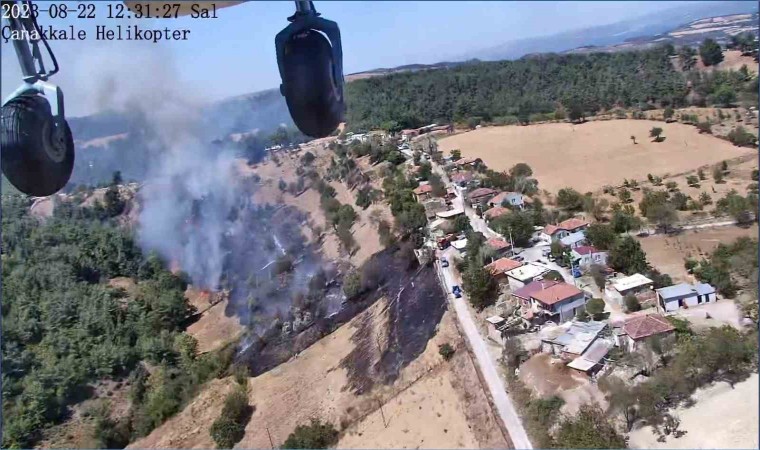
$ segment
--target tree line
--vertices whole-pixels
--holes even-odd
[[[65,419],[68,406],[78,402],[87,385],[102,379],[114,379],[129,384],[132,404],[129,416],[115,422],[102,415],[97,432],[102,445],[111,448],[125,445],[133,439],[146,434],[180,409],[202,383],[226,370],[232,357],[228,350],[198,355],[196,341],[182,331],[194,309],[183,296],[188,282],[186,276],[172,274],[157,256],[143,254],[131,234],[94,210],[63,203],[55,208],[53,216],[42,222],[28,212],[31,202],[27,196],[6,196],[2,198],[3,318],[3,448],[29,448],[35,445],[48,427]],[[135,292],[129,294],[108,284],[113,277],[128,277],[136,282]],[[156,368],[149,373],[145,368],[145,362]]]
[[[553,113],[559,108],[581,115],[610,109],[616,106],[631,107],[647,104],[682,106],[688,91],[684,77],[674,70],[669,59],[670,49],[663,47],[644,51],[574,55],[549,54],[509,61],[467,63],[453,68],[410,73],[401,73],[353,81],[347,85],[348,122],[353,129],[372,129],[394,121],[404,128],[416,127],[435,122],[464,121],[472,116],[489,120],[507,116],[525,117],[534,114]]]

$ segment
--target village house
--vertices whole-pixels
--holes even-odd
[[[522,262],[517,261],[504,257],[497,260],[485,266],[485,267],[492,275],[495,280],[500,284],[508,284],[507,272],[522,266]]]
[[[620,347],[625,348],[630,352],[634,352],[639,350],[656,336],[660,339],[673,339],[675,336],[674,331],[675,329],[669,321],[659,314],[649,314],[645,315],[641,315],[626,319],[622,324],[613,324],[615,344]]]
[[[469,201],[473,206],[478,205],[486,205],[489,200],[498,192],[490,188],[478,188],[469,193],[468,198]]]
[[[500,257],[510,252],[511,246],[506,240],[499,238],[491,238],[486,241],[485,244],[487,247],[494,251],[496,256]]]
[[[553,242],[561,239],[573,233],[586,229],[589,224],[587,221],[575,218],[571,218],[554,225],[547,225],[542,232],[540,236],[543,240]]]
[[[550,328],[545,331],[541,337],[541,350],[559,358],[563,361],[570,362],[566,365],[571,368],[591,375],[603,367],[605,363],[605,357],[613,346],[612,340],[601,338],[601,333],[607,326],[604,322],[591,321],[587,322],[574,321],[567,325]]]
[[[450,178],[452,182],[461,187],[466,187],[473,183],[474,177],[472,173],[468,171],[461,171],[451,175]]]
[[[496,218],[510,213],[509,209],[500,206],[496,206],[489,209],[483,213],[483,217],[488,221],[492,220]]]
[[[464,210],[462,209],[450,209],[452,210],[443,211],[436,213],[436,217],[440,218],[441,219],[449,220],[453,219],[458,216],[464,214]]]
[[[492,198],[488,203],[491,206],[496,207],[501,206],[505,206],[522,209],[524,206],[524,202],[523,195],[519,193],[515,192],[501,192]]]
[[[508,283],[511,289],[519,289],[532,282],[535,280],[542,278],[543,274],[547,273],[549,270],[542,266],[528,263],[518,268],[506,272]]]
[[[561,238],[559,241],[563,247],[573,249],[581,246],[586,245],[587,241],[586,235],[584,230],[582,230],[569,234],[566,236]]]
[[[694,285],[686,283],[679,284],[662,288],[656,290],[658,308],[666,312],[671,312],[683,308],[693,307],[702,304],[716,301],[717,299],[715,288],[706,283],[698,283]]]
[[[653,285],[653,281],[643,275],[637,273],[630,276],[619,278],[612,280],[610,284],[606,286],[604,294],[607,299],[622,306],[624,297],[628,295],[634,295],[641,304],[654,298]]]
[[[586,269],[593,264],[602,265],[606,265],[608,256],[608,252],[599,250],[592,246],[584,245],[573,248],[570,253],[573,265]]]
[[[422,202],[431,198],[432,198],[432,194],[433,188],[429,183],[419,184],[419,186],[413,190],[413,193],[417,202]]]
[[[461,169],[467,167],[475,167],[482,163],[482,159],[480,158],[473,158],[469,157],[471,158],[460,158],[460,159],[453,162],[453,164]]]
[[[423,205],[425,209],[427,219],[432,219],[436,217],[438,213],[444,212],[448,210],[448,206],[445,200],[441,198],[432,198],[432,199],[424,201]]]
[[[538,281],[534,281],[514,291],[513,296],[519,300],[521,305],[521,313],[524,320],[531,322],[538,317],[538,322],[549,320],[559,323],[572,319],[580,311],[585,309],[586,299],[585,293],[576,287],[567,283],[543,279]],[[523,269],[522,267],[509,272]]]

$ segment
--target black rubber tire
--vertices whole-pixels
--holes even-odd
[[[3,107],[0,117],[0,143],[2,171],[6,177],[19,191],[32,196],[46,196],[54,194],[64,187],[69,180],[73,170],[75,154],[73,138],[68,125],[64,120],[65,128],[57,158],[52,157],[46,149],[53,148],[55,122],[48,102],[44,97],[37,95],[23,95],[11,101]]]
[[[316,138],[326,137],[332,133],[344,119],[345,104],[337,84],[334,80],[333,71],[332,49],[327,39],[318,32],[310,30],[302,34],[295,36],[286,45],[283,58],[284,71],[283,90],[290,113],[296,125],[304,134]]]

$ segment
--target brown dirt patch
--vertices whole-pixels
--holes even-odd
[[[439,140],[440,148],[449,154],[452,149],[460,149],[464,157],[480,157],[493,170],[507,170],[516,163],[525,162],[531,166],[539,182],[539,188],[555,192],[564,187],[571,186],[582,192],[593,191],[606,184],[616,185],[626,178],[645,179],[648,172],[655,175],[684,172],[705,164],[714,164],[722,160],[752,154],[757,150],[736,147],[727,142],[708,135],[700,135],[695,127],[676,123],[667,123],[642,120],[623,119],[606,121],[593,121],[580,125],[561,123],[520,126],[486,127]],[[655,126],[663,128],[666,141],[659,143],[650,142],[649,130]],[[638,144],[633,145],[630,135],[636,136]]]
[[[734,226],[728,226],[684,231],[683,233],[673,236],[657,235],[637,238],[646,254],[649,262],[660,271],[668,274],[677,282],[683,281],[692,282],[694,278],[688,275],[684,267],[684,258],[700,259],[706,257],[721,243],[729,243],[740,237],[757,237],[759,227],[755,224],[747,229]]]
[[[244,334],[245,328],[240,322],[240,318],[235,315],[227,315],[227,309],[229,306],[229,299],[224,299],[203,313],[200,319],[188,327],[186,332],[197,340],[198,344],[198,352],[203,353],[216,350],[221,348],[228,344],[237,340]]]
[[[559,360],[553,360],[549,354],[543,353],[538,353],[520,365],[519,374],[519,378],[525,385],[533,390],[535,394],[543,398],[559,394],[560,392],[576,388],[582,385],[587,380],[586,377],[567,367],[565,363]]]

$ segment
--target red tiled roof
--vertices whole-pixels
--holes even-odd
[[[599,250],[592,246],[579,246],[574,249],[575,252],[581,255],[585,255],[595,253],[599,253]]]
[[[498,206],[494,206],[496,207],[491,208],[486,211],[485,210],[484,216],[488,219],[492,219],[508,213],[510,212],[510,210],[506,208]]]
[[[508,258],[501,258],[485,266],[491,273],[495,275],[501,273],[517,268],[523,265],[523,263],[518,261],[513,260]]]
[[[561,229],[554,225],[546,225],[543,231],[546,234],[550,236],[551,236]]]
[[[430,184],[423,184],[425,185],[421,185],[415,189],[413,190],[414,194],[419,195],[432,192],[433,188]]]
[[[496,191],[490,188],[479,188],[474,190],[469,194],[469,198],[477,198],[495,194],[497,192]]]
[[[489,204],[498,205],[500,205],[505,199],[508,193],[509,192],[502,192],[494,196],[490,201],[489,199]]]
[[[565,230],[572,231],[585,226],[589,225],[589,223],[583,220],[575,218],[570,218],[558,224],[558,227]]]
[[[535,292],[531,297],[546,305],[552,305],[572,297],[582,294],[582,291],[572,285],[562,282],[545,289]]]
[[[654,335],[669,332],[675,329],[665,318],[658,314],[649,314],[651,315],[633,317],[624,322],[623,329],[628,336],[635,340],[640,339]]]
[[[453,163],[460,166],[464,165],[471,164],[477,161],[480,158],[461,158],[455,162]]]
[[[558,281],[548,280],[543,280],[539,281],[534,281],[512,292],[513,296],[525,299],[529,298],[536,292],[546,289],[559,283]]]
[[[486,244],[490,247],[495,250],[502,250],[502,249],[510,247],[510,245],[506,240],[498,238],[491,238],[486,241]]]
[[[468,172],[459,172],[451,176],[451,180],[454,182],[459,183],[471,181],[473,177],[472,173]]]

